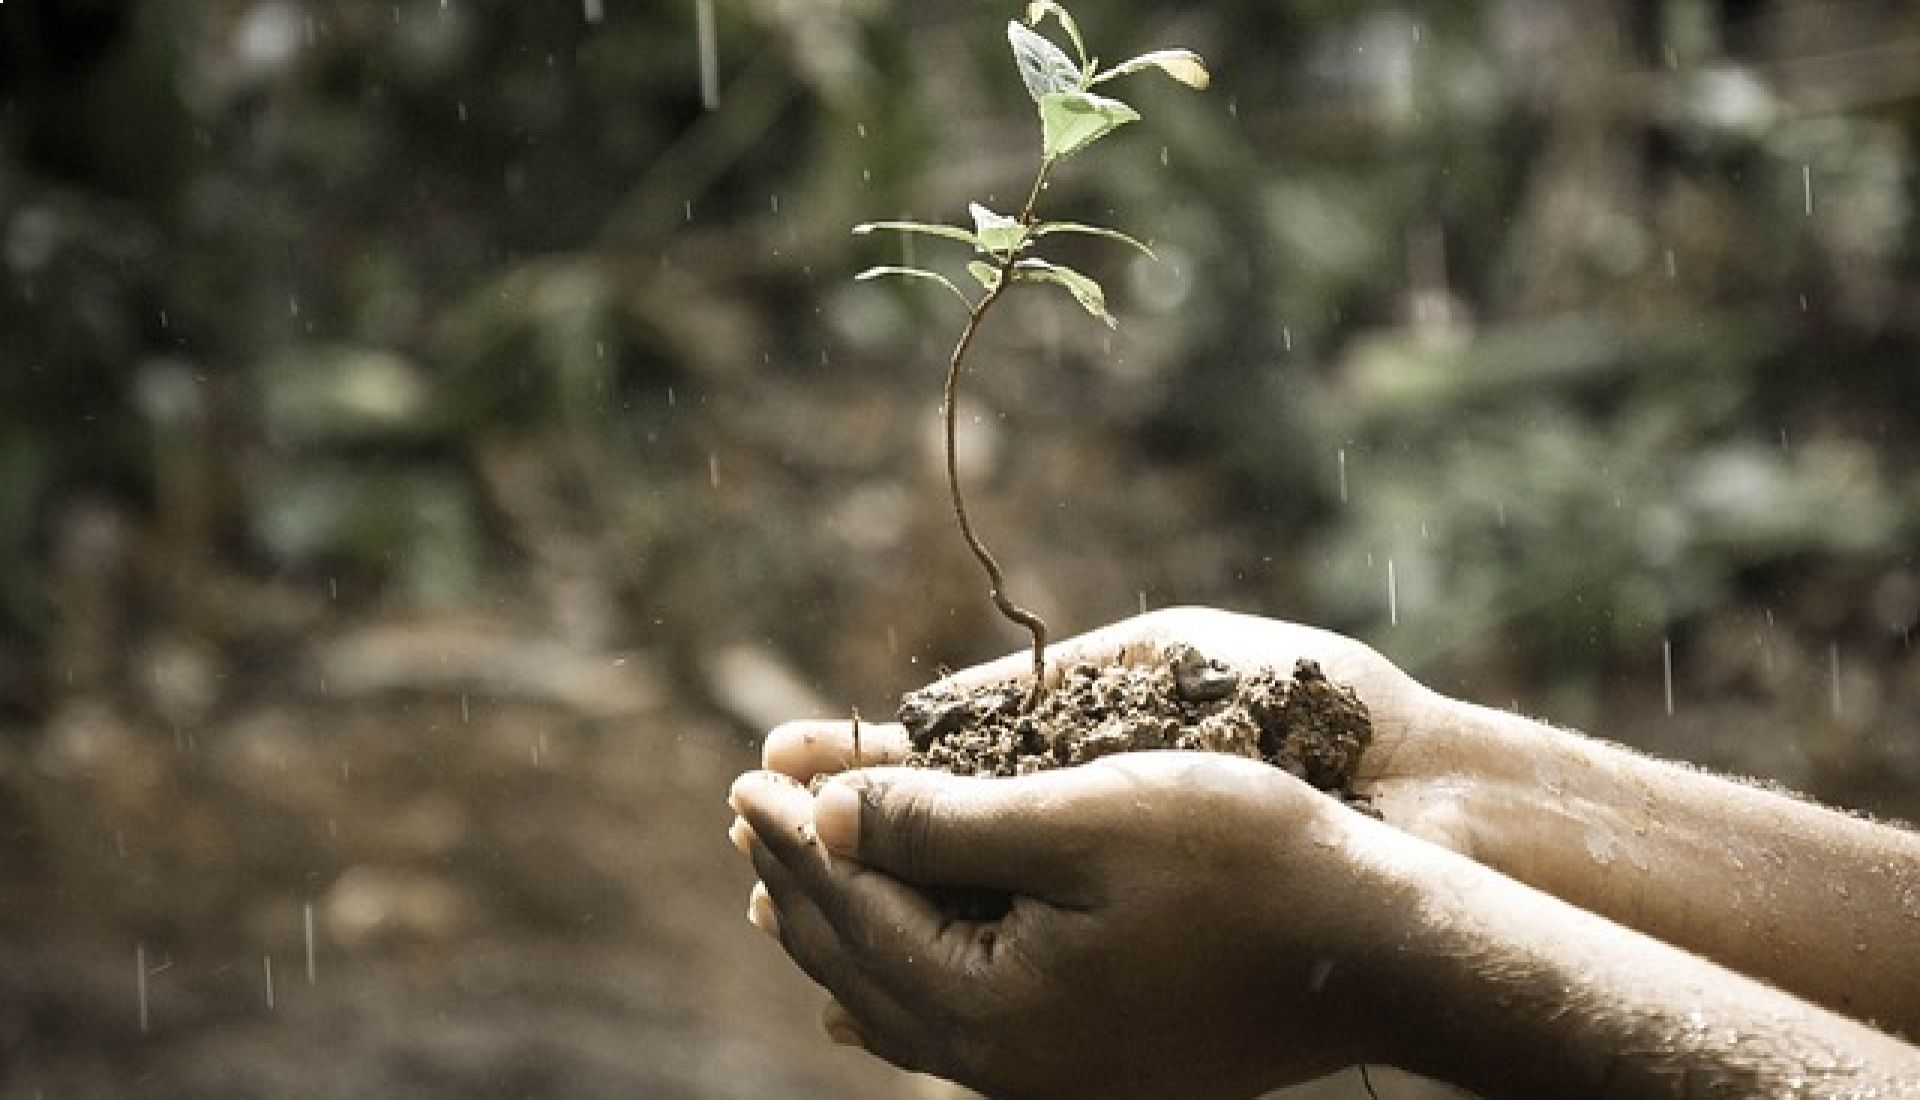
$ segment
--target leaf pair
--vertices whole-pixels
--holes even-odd
[[[1139,113],[1126,103],[1091,92],[1093,86],[1154,67],[1191,88],[1204,89],[1211,79],[1202,59],[1190,49],[1153,50],[1102,72],[1096,59],[1089,57],[1076,24],[1064,8],[1050,0],[1036,0],[1028,5],[1027,22],[1036,26],[1050,14],[1061,23],[1080,58],[1077,62],[1046,37],[1015,20],[1008,24],[1009,41],[1023,82],[1037,106],[1041,118],[1043,157],[1051,163],[1079,152],[1122,125],[1139,119]]]
[[[853,228],[856,235],[887,231],[935,236],[970,244],[976,252],[996,262],[970,261],[968,270],[986,291],[993,294],[1000,285],[1004,272],[1010,271],[1016,281],[1050,282],[1067,290],[1083,308],[1112,328],[1117,324],[1105,307],[1104,291],[1098,282],[1075,269],[1038,258],[1019,256],[1034,240],[1059,233],[1097,236],[1120,241],[1153,258],[1153,250],[1133,237],[1113,229],[1074,222],[1040,222],[1028,225],[1015,218],[997,213],[976,202],[968,206],[975,226],[971,231],[958,226],[908,221],[867,222]],[[974,302],[943,274],[922,268],[890,265],[867,269],[857,277],[864,280],[884,276],[901,276],[940,283],[973,309]]]
[[[969,203],[969,211],[975,225],[972,230],[952,225],[899,220],[869,222],[856,225],[852,231],[860,236],[882,231],[929,235],[957,241],[973,246],[977,252],[1004,260],[1023,250],[1034,241],[1045,236],[1062,233],[1098,236],[1118,241],[1134,248],[1151,258],[1155,255],[1148,246],[1128,234],[1108,228],[1075,222],[1045,221],[1028,225],[1015,218],[999,214],[977,203]]]

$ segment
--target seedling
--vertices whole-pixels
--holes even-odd
[[[971,246],[976,256],[965,268],[980,290],[976,299],[941,272],[915,266],[875,266],[856,278],[903,277],[941,285],[967,309],[967,319],[949,357],[943,396],[945,466],[950,499],[963,538],[989,579],[989,596],[1000,614],[1031,635],[1034,683],[1027,699],[1029,707],[1044,694],[1044,654],[1049,628],[1039,615],[1017,604],[1006,594],[1004,571],[973,526],[959,478],[956,448],[957,396],[967,357],[984,320],[1012,286],[1023,283],[1054,285],[1066,291],[1092,316],[1115,328],[1101,284],[1083,273],[1032,254],[1040,240],[1056,234],[1092,235],[1121,242],[1152,258],[1152,250],[1130,235],[1107,227],[1076,222],[1040,220],[1037,207],[1055,166],[1141,115],[1127,104],[1092,91],[1113,79],[1155,69],[1192,88],[1205,89],[1211,79],[1202,59],[1190,49],[1159,49],[1105,69],[1088,54],[1079,27],[1066,9],[1053,0],[1035,0],[1027,5],[1026,22],[1009,21],[1008,36],[1019,75],[1036,105],[1042,129],[1038,167],[1024,203],[1016,214],[1004,215],[976,202],[968,204],[973,227],[905,221],[876,221],[855,226],[854,233],[895,232],[943,238]],[[1036,30],[1050,15],[1059,23],[1074,51],[1072,56]]]

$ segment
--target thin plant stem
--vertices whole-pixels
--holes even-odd
[[[1049,628],[1042,617],[1012,601],[1006,594],[1004,571],[975,530],[964,500],[957,459],[957,395],[965,360],[984,319],[1012,283],[1020,249],[1016,245],[1002,258],[998,280],[971,309],[965,326],[951,354],[944,389],[945,460],[950,497],[962,536],[989,579],[991,600],[1002,616],[1026,629],[1031,637],[1034,681],[1025,703],[1030,710],[1044,696],[1045,651]],[[1019,217],[1021,224],[1032,226],[1036,204],[1054,162],[1044,158]]]

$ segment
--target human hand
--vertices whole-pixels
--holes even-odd
[[[1467,830],[1448,791],[1474,753],[1458,744],[1458,704],[1420,684],[1366,644],[1340,634],[1288,622],[1208,608],[1159,609],[1055,644],[1046,652],[1049,683],[1057,683],[1075,664],[1160,663],[1174,649],[1185,644],[1246,674],[1265,668],[1288,674],[1300,658],[1315,661],[1332,681],[1352,688],[1367,706],[1374,728],[1373,741],[1361,756],[1353,785],[1390,822],[1452,847],[1465,849]],[[853,767],[900,763],[910,747],[904,729],[892,723],[861,723],[857,753],[852,728],[846,721],[799,721],[771,731],[763,746],[763,767],[804,782]],[[960,685],[1015,683],[1030,675],[1030,658],[1023,652],[953,674],[949,682]]]
[[[1390,832],[1274,768],[1229,756],[1159,751],[1102,758],[1085,766],[1008,779],[964,778],[928,771],[881,767],[827,782],[815,796],[781,772],[751,772],[736,783],[731,798],[747,827],[735,831],[763,880],[754,901],[755,921],[775,934],[798,965],[833,994],[828,1031],[892,1061],[1007,1097],[1247,1096],[1363,1061],[1390,1060],[1392,1036],[1367,1030],[1372,998],[1392,983],[1370,973],[1394,921],[1411,919],[1392,885],[1358,856],[1360,834]],[[1006,913],[992,920],[954,919],[923,887],[985,887],[1011,896]]]

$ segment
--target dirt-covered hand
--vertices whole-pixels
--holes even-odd
[[[1111,757],[1080,767],[1009,779],[970,779],[929,771],[879,767],[827,782],[815,795],[780,772],[751,772],[736,784],[731,798],[750,829],[739,834],[766,888],[757,922],[775,932],[791,957],[838,1000],[831,1028],[897,1065],[937,1073],[1000,1097],[1244,1096],[1381,1054],[1360,1026],[1381,980],[1360,965],[1387,931],[1373,926],[1401,908],[1354,855],[1356,828],[1380,828],[1275,768],[1221,755],[1163,752]],[[956,915],[954,886],[998,896],[989,914]]]

